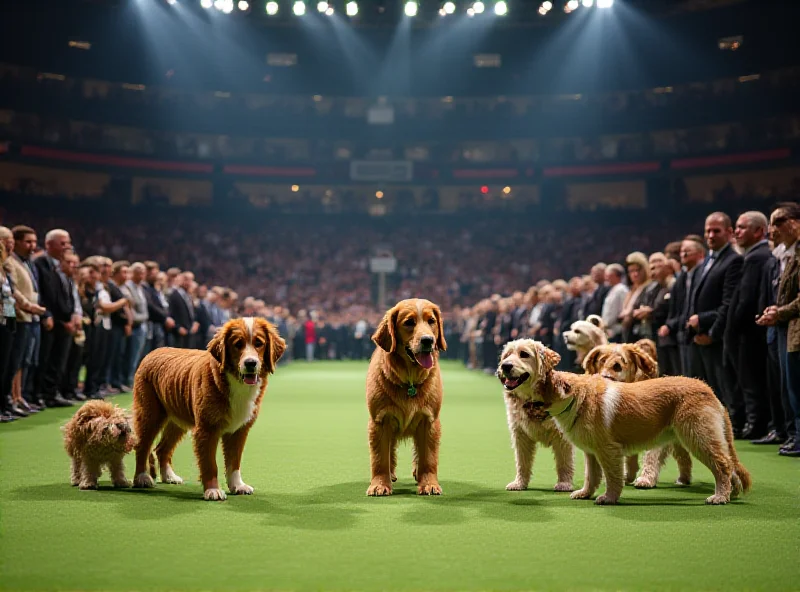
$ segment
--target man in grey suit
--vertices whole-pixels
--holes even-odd
[[[123,366],[123,383],[132,386],[135,373],[141,359],[148,333],[148,322],[149,318],[148,305],[143,283],[146,275],[146,266],[142,263],[138,262],[131,265],[130,270],[131,278],[122,286],[121,290],[130,303],[133,319],[131,335],[128,340]]]

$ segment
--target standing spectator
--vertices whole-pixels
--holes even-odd
[[[741,279],[742,257],[735,252],[731,245],[733,230],[730,219],[725,213],[717,212],[707,216],[705,227],[705,239],[710,253],[696,270],[690,297],[690,313],[688,323],[693,339],[691,346],[691,372],[694,377],[705,380],[728,409],[729,413],[735,413],[733,388],[737,388],[732,380],[729,384],[724,367],[723,346],[730,303]],[[743,418],[732,414],[731,419],[736,437],[741,437]]]
[[[45,238],[45,254],[35,259],[34,264],[38,273],[41,304],[47,309],[43,317],[38,371],[35,383],[36,392],[48,407],[65,407],[74,404],[58,393],[58,388],[61,384],[66,360],[72,341],[72,330],[74,323],[75,302],[66,277],[61,269],[61,260],[65,252],[72,247],[69,233],[61,229],[55,229],[48,232]]]
[[[10,363],[12,346],[16,327],[16,302],[10,272],[10,268],[6,263],[8,258],[7,243],[2,233],[9,230],[4,227],[0,227],[0,422],[12,421],[17,417],[26,417],[28,413],[12,405],[9,396],[11,388]]]
[[[606,264],[601,262],[594,265],[591,270],[591,278],[596,286],[592,292],[587,295],[587,299],[583,307],[583,318],[593,315],[602,316],[603,305],[611,287],[606,282]]]
[[[178,276],[175,281],[175,286],[168,296],[170,316],[175,320],[175,327],[173,333],[174,346],[186,349],[190,348],[192,336],[200,327],[195,328],[196,323],[194,305],[190,292],[194,277],[189,271]]]
[[[646,336],[641,334],[643,323],[638,321],[634,318],[634,312],[640,305],[646,290],[650,285],[648,258],[642,252],[633,252],[628,255],[625,261],[631,283],[630,290],[625,298],[620,316],[622,324],[624,342],[634,342]]]
[[[578,320],[581,320],[583,279],[578,277],[573,277],[568,284],[567,298],[562,309],[560,317],[554,330],[554,333],[557,339],[554,342],[556,351],[561,355],[562,359],[561,367],[570,371],[575,368],[577,356],[576,352],[569,350],[566,346],[562,337],[563,332],[568,331],[573,323]]]
[[[779,204],[771,216],[770,229],[776,241],[785,246],[785,254],[780,260],[782,269],[778,291],[776,305],[767,308],[759,319],[759,324],[778,327],[778,347],[782,362],[787,394],[791,409],[791,418],[794,424],[795,437],[787,441],[778,452],[783,456],[800,457],[800,441],[798,437],[800,430],[800,259],[798,259],[797,244],[800,233],[800,206],[795,203]]]
[[[35,231],[28,226],[17,226],[12,229],[14,249],[8,260],[12,282],[15,288],[15,293],[17,312],[17,328],[12,346],[10,369],[12,373],[12,391],[16,403],[29,413],[40,409],[36,402],[27,400],[23,397],[25,381],[33,359],[32,351],[38,342],[40,317],[47,310],[39,304],[38,283],[33,273],[31,255],[36,251],[37,239]]]
[[[128,279],[129,261],[115,261],[111,268],[111,275],[107,284],[107,288],[111,301],[116,302],[120,300],[126,300],[126,305],[111,314],[111,329],[109,347],[109,358],[106,364],[107,373],[105,382],[109,385],[108,391],[111,395],[129,391],[131,386],[123,383],[127,373],[125,366],[125,354],[128,339],[132,333],[132,315],[129,302],[121,289]]]
[[[654,253],[649,257],[651,277],[656,288],[652,297],[645,306],[640,307],[635,313],[636,318],[649,320],[650,333],[646,337],[654,340],[657,345],[657,354],[660,376],[679,376],[681,372],[680,358],[677,340],[673,335],[667,334],[662,337],[659,333],[659,329],[665,325],[669,314],[671,297],[675,281],[674,271],[665,254],[661,253]]]
[[[609,288],[608,292],[604,301],[601,315],[608,333],[609,341],[618,343],[622,342],[622,323],[620,317],[622,313],[623,305],[628,295],[629,289],[622,282],[625,271],[622,266],[618,264],[611,264],[606,269],[605,275],[607,284]]]
[[[306,321],[305,320],[304,327],[305,353],[307,362],[311,362],[314,360],[316,341],[316,326],[314,320],[310,317],[313,317],[313,311]]]
[[[766,435],[769,418],[769,410],[766,379],[768,354],[765,327],[756,324],[755,320],[763,309],[758,309],[764,267],[773,257],[766,238],[768,222],[766,216],[760,212],[752,211],[743,213],[737,220],[734,235],[737,244],[744,254],[740,284],[734,292],[728,311],[727,328],[725,334],[724,352],[727,359],[729,371],[734,372],[740,386],[734,393],[741,393],[744,398],[733,401],[735,409],[731,415],[745,415],[742,439],[760,439]]]
[[[127,341],[123,366],[123,384],[132,386],[136,370],[142,357],[148,333],[148,322],[149,318],[147,298],[144,289],[144,281],[146,274],[146,268],[143,263],[137,262],[130,266],[130,277],[121,288],[123,294],[130,304],[131,320],[131,334]]]
[[[166,345],[166,334],[174,328],[175,322],[169,315],[169,307],[166,297],[158,287],[160,270],[158,263],[151,261],[144,262],[146,270],[146,278],[142,285],[147,302],[149,323],[149,333],[144,354]]]
[[[83,330],[83,312],[78,283],[78,270],[79,260],[74,251],[69,250],[64,253],[61,263],[62,271],[67,279],[68,287],[75,305],[73,313],[73,322],[69,330],[70,338],[70,345],[64,363],[60,392],[64,398],[74,401],[82,401],[87,398],[78,391],[79,374],[83,358],[83,347],[85,340],[85,334]]]

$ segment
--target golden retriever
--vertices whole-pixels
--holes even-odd
[[[368,496],[386,496],[392,494],[392,482],[396,480],[396,450],[399,439],[413,438],[414,447],[413,476],[417,482],[419,495],[440,495],[442,490],[438,482],[438,458],[441,429],[439,417],[443,396],[442,382],[438,364],[438,352],[446,350],[441,311],[437,305],[425,299],[408,299],[400,302],[387,312],[372,337],[377,346],[371,358],[366,381],[366,401],[369,414],[368,433],[371,462],[371,481],[367,491]]]
[[[581,365],[585,357],[594,347],[608,344],[608,339],[603,320],[597,315],[590,315],[584,320],[580,320],[573,322],[569,330],[563,332],[563,338],[568,350],[576,352],[577,356],[576,362]]]
[[[707,385],[699,380],[682,377],[665,377],[634,383],[616,383],[597,375],[577,375],[553,370],[561,359],[558,354],[531,338],[510,342],[503,351],[504,375],[516,385],[511,391],[522,399],[540,407],[551,415],[567,438],[585,453],[585,479],[583,487],[570,495],[574,499],[588,499],[594,495],[604,474],[606,481],[606,492],[595,500],[597,504],[616,504],[623,490],[623,456],[678,441],[711,470],[715,480],[715,493],[706,499],[707,504],[724,504],[751,487],[751,476],[739,460],[734,445],[732,428],[727,412]]]
[[[588,354],[584,362],[584,368],[587,374],[596,374],[616,382],[633,383],[658,377],[658,367],[654,357],[656,351],[654,342],[646,339],[633,344],[608,345],[595,348]],[[679,471],[678,485],[687,485],[691,483],[692,460],[687,450],[677,443],[649,450],[644,455],[642,473],[636,478],[638,470],[638,455],[630,455],[626,457],[625,482],[639,488],[646,489],[656,487],[660,471],[671,452],[678,463]]]
[[[248,433],[256,420],[267,385],[267,375],[273,372],[285,349],[285,343],[273,326],[264,319],[249,317],[229,321],[218,331],[208,346],[208,351],[170,348],[158,348],[145,357],[135,375],[133,394],[134,425],[140,440],[136,448],[136,471],[134,487],[154,488],[155,462],[150,453],[155,438],[161,433],[161,438],[156,449],[162,482],[179,484],[184,481],[174,473],[171,465],[173,452],[187,430],[193,429],[193,444],[206,500],[223,500],[227,497],[219,486],[216,456],[218,443],[222,441],[228,488],[232,494],[253,494],[253,488],[242,481],[240,463]],[[146,470],[149,459],[150,475]]]

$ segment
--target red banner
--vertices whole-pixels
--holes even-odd
[[[309,167],[274,167],[243,165],[224,165],[223,172],[227,174],[252,176],[289,177],[314,177],[317,173],[316,169]]]
[[[670,165],[672,169],[680,169],[697,168],[754,163],[772,160],[788,159],[791,155],[791,150],[787,148],[770,150],[738,154],[704,157],[700,157],[680,159],[673,160]]]

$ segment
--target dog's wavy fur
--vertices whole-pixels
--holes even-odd
[[[596,374],[612,381],[630,383],[656,378],[659,373],[655,343],[648,339],[643,339],[634,344],[618,344],[596,347],[589,353],[584,361],[584,368],[587,374]],[[660,471],[670,453],[675,457],[679,468],[679,477],[675,484],[688,486],[691,482],[692,464],[691,455],[678,442],[644,452],[642,473],[637,476],[639,470],[638,455],[626,455],[625,482],[638,488],[647,489],[656,487]]]
[[[513,393],[549,412],[567,438],[585,453],[585,480],[582,488],[572,493],[572,499],[588,499],[594,495],[604,474],[606,481],[606,492],[597,498],[596,504],[616,504],[623,490],[623,456],[678,441],[712,471],[715,479],[715,493],[706,499],[707,504],[723,504],[751,488],[751,476],[740,461],[735,449],[732,428],[727,412],[708,385],[699,380],[682,377],[665,377],[634,383],[613,382],[596,375],[579,375],[555,371],[561,356],[530,338],[509,343],[503,353],[503,360],[512,366],[511,376],[523,379]]]
[[[579,320],[572,323],[569,330],[563,333],[563,339],[568,349],[576,352],[576,363],[581,365],[585,357],[594,347],[608,344],[608,337],[606,332],[605,325],[601,317],[597,315],[590,315],[584,320]]]
[[[368,429],[371,463],[371,481],[367,491],[370,496],[392,495],[392,484],[396,479],[396,450],[399,439],[413,438],[414,447],[413,476],[417,482],[417,490],[419,495],[438,495],[443,493],[438,481],[438,458],[441,429],[439,416],[443,398],[443,391],[437,352],[446,350],[441,311],[437,305],[425,299],[410,299],[399,302],[387,312],[371,339],[377,346],[371,358],[366,381],[366,401],[369,414]],[[432,343],[433,364],[428,370],[415,360],[422,354],[423,343]],[[413,384],[417,393],[413,396],[409,395],[409,386]]]
[[[114,487],[130,487],[131,483],[126,477],[123,460],[125,455],[131,451],[136,443],[136,437],[132,429],[130,417],[124,409],[105,401],[90,401],[83,404],[73,416],[62,428],[66,452],[72,458],[71,484],[83,490],[98,488],[98,480],[102,473],[103,466],[107,466]]]
[[[136,466],[135,487],[154,487],[156,455],[163,483],[181,484],[183,480],[175,474],[171,466],[173,452],[187,430],[193,430],[193,445],[206,500],[224,500],[226,496],[219,485],[215,451],[221,439],[228,487],[232,494],[252,494],[253,488],[242,481],[240,469],[242,455],[248,433],[257,418],[266,387],[268,374],[273,373],[285,349],[285,343],[273,325],[262,318],[247,318],[230,320],[219,330],[209,344],[207,351],[170,348],[158,348],[144,358],[135,376],[133,395],[134,425],[140,440],[136,448]],[[153,455],[149,452],[159,432],[161,437]],[[148,459],[150,464],[149,475],[147,471]]]

